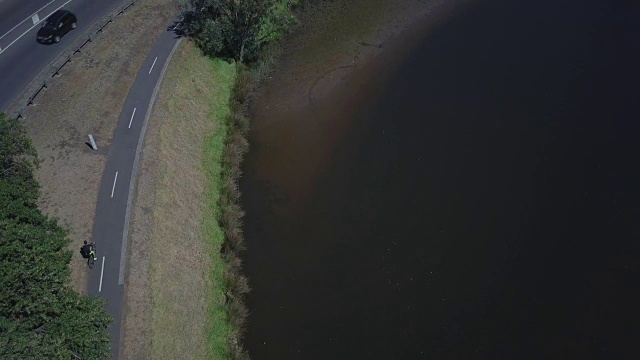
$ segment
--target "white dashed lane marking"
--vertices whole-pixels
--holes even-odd
[[[103,279],[104,270],[105,258],[107,257],[103,256],[101,268],[101,272],[99,286],[99,292],[101,292],[102,285]]]
[[[149,75],[153,69],[154,66],[158,58],[156,57],[154,60],[152,65],[149,71]]]
[[[114,192],[117,180],[118,175],[118,171],[117,173],[116,171],[115,176],[112,188],[111,197],[112,199],[114,195]]]
[[[132,122],[136,112],[136,108],[134,108],[133,113],[132,113],[128,128],[131,128]]]

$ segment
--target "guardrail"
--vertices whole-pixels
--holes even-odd
[[[30,84],[17,101],[21,102],[25,105],[19,106],[18,110],[13,112],[13,117],[24,118],[24,113],[26,108],[35,104],[35,99],[41,94],[43,90],[48,89],[47,80],[61,75],[61,71],[67,64],[71,63],[73,58],[77,53],[81,53],[83,48],[101,34],[105,27],[112,23],[118,16],[123,14],[132,6],[141,0],[126,0],[109,14],[99,20],[79,37],[60,55],[42,71],[34,81]],[[24,99],[24,95],[31,94],[28,98]]]

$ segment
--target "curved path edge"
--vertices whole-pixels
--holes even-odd
[[[167,67],[181,40],[175,33],[172,28],[168,28],[159,38],[144,62],[130,89],[121,111],[114,133],[98,193],[98,197],[92,235],[92,240],[96,245],[97,262],[89,277],[88,294],[106,300],[105,308],[114,320],[107,330],[111,337],[111,357],[116,360],[119,356],[125,273],[130,214],[135,191],[138,162],[151,112]]]
[[[120,267],[118,283],[120,285],[124,285],[124,280],[126,263],[129,225],[131,208],[133,200],[137,179],[138,163],[144,140],[149,119],[163,79],[169,64],[182,39],[180,38],[176,42],[169,55],[161,71],[160,76],[153,91],[151,99],[148,106],[148,111],[146,112],[135,155],[129,189],[127,206],[125,216],[125,224],[123,232],[121,251],[122,254],[120,262]]]

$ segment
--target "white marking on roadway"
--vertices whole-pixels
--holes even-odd
[[[25,22],[31,18],[31,16],[22,21],[7,32],[1,36],[0,35],[0,40],[10,33]],[[34,13],[38,13],[47,7],[51,4],[57,0],[52,0]]]
[[[105,260],[105,256],[103,256],[101,268],[101,272],[99,286],[99,292],[101,292],[102,285],[103,279],[104,268]]]
[[[128,128],[131,128],[133,118],[134,118],[136,110],[136,109],[135,107],[131,116],[130,122]]]
[[[154,60],[154,61],[149,71],[149,75],[153,69],[154,66],[157,60],[157,56]]]
[[[118,172],[117,173],[116,171],[114,180],[111,194],[111,198],[113,198],[116,182],[117,182]]]
[[[33,25],[37,25],[38,24],[40,20],[37,13],[33,15],[32,18]]]
[[[14,40],[3,49],[0,51],[0,55],[16,42],[19,40],[30,31],[39,24],[35,24],[17,38]],[[56,9],[45,17],[44,19],[48,18],[51,15],[56,11],[60,9],[67,4],[73,0],[69,0],[63,4]],[[0,39],[5,36],[10,32],[13,30],[13,29],[7,33],[3,35]],[[26,18],[23,22],[29,19],[30,18]],[[16,26],[16,27],[20,25],[21,23]],[[39,21],[42,22],[43,20]]]

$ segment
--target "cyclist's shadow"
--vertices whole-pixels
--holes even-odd
[[[84,259],[88,259],[90,255],[88,251],[85,251],[85,250],[84,246],[81,246],[79,250],[79,252]]]

